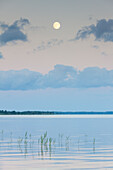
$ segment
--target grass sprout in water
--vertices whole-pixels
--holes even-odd
[[[2,170],[17,169],[15,170],[22,169],[63,169],[61,170],[68,169],[109,169],[109,168],[113,169],[113,137],[112,128],[113,120],[109,119],[109,121],[104,119],[74,119],[46,119],[32,118],[34,119],[29,118],[25,119],[25,118],[18,119],[10,117],[8,127],[7,128],[1,120],[0,141],[0,169]],[[106,120],[107,122],[111,121],[110,125],[108,124],[107,128],[104,129]],[[104,123],[100,128],[100,120]],[[20,125],[25,121],[24,127]],[[18,127],[14,128],[16,123],[18,123]],[[12,120],[15,124],[13,126]],[[7,120],[9,118],[3,118]],[[30,124],[33,124],[31,128]],[[71,126],[67,126],[68,123]]]
[[[77,136],[74,140],[71,139],[71,136],[65,136],[65,134],[61,134],[59,133],[58,139],[53,138],[48,136],[47,130],[44,134],[39,135],[37,135],[41,137],[37,138],[37,137],[38,136],[34,136],[30,133],[29,135],[27,131],[24,133],[24,137],[19,136],[16,141],[14,135],[12,132],[10,132],[10,136],[9,140],[11,144],[12,148],[16,146],[17,144],[18,148],[19,154],[23,155],[26,158],[32,156],[33,159],[38,156],[38,159],[50,159],[56,154],[59,152],[63,153],[71,151],[73,151],[72,148],[74,148],[77,146],[78,149],[76,150],[80,151],[80,146],[82,151],[83,144],[82,143],[83,141],[85,146],[87,140],[81,139],[81,141],[79,136],[77,140]],[[2,129],[1,134],[1,142],[2,144],[5,140],[5,138],[3,142],[3,138],[4,132]],[[93,152],[95,152],[95,138],[93,138]],[[13,134],[13,138],[12,139],[12,134]],[[86,136],[84,137],[86,138]],[[72,140],[73,142],[71,142]]]

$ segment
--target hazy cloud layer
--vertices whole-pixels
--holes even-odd
[[[25,25],[28,24],[29,24],[29,20],[27,19],[23,19],[21,18],[20,20],[16,20],[12,25],[10,25],[3,23],[0,22],[0,28],[2,32],[0,35],[0,45],[4,45],[8,43],[9,42],[21,40],[19,41],[27,41],[27,36],[23,31]]]
[[[100,19],[102,20],[98,20],[96,25],[92,24],[93,25],[86,26],[81,29],[77,32],[77,34],[75,38],[75,40],[82,39],[84,39],[90,36],[90,35],[94,35],[95,39],[96,40],[100,41],[101,40],[105,41],[103,42],[112,41],[113,43],[113,19],[105,20],[107,19]]]
[[[15,70],[5,71],[0,71],[0,90],[23,90],[36,89],[41,88],[41,81],[42,81],[41,79],[43,78],[42,74],[41,74],[37,72],[33,72],[26,69],[22,70],[16,71]]]
[[[38,45],[36,49],[33,50],[35,51],[39,51],[47,49],[51,47],[57,46],[62,44],[63,42],[63,40],[56,39],[52,39],[46,42],[44,41],[42,41],[41,44]]]
[[[0,90],[30,90],[48,88],[59,88],[63,87],[70,88],[86,88],[105,87],[109,86],[113,87],[113,70],[111,70],[109,71],[104,68],[103,69],[96,67],[89,67],[85,69],[82,71],[78,71],[72,67],[70,66],[59,65],[55,65],[54,69],[49,72],[47,73],[49,74],[44,75],[38,72],[30,71],[26,69],[17,71],[13,70],[7,71],[0,71]]]

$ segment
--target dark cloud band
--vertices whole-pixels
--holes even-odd
[[[77,34],[75,38],[75,40],[82,39],[84,39],[90,36],[90,35],[94,35],[96,41],[97,39],[98,41],[103,40],[104,42],[108,42],[109,41],[113,42],[113,19],[109,19],[108,21],[105,19],[100,19],[102,20],[98,20],[96,25],[92,24],[93,25],[86,26],[81,29],[77,32]]]
[[[21,18],[20,20],[16,20],[12,25],[4,24],[5,23],[0,23],[0,27],[2,31],[2,33],[0,35],[0,45],[5,45],[9,42],[18,41],[18,40],[23,41],[27,41],[27,35],[22,31],[25,25],[28,24],[29,24],[29,20],[27,19],[23,19]]]

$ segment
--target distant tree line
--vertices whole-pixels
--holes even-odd
[[[54,115],[55,113],[56,112],[48,111],[20,111],[22,112],[18,111],[10,111],[4,110],[0,110],[0,115]]]
[[[113,111],[98,112],[91,111],[89,112],[85,111],[77,112],[67,112],[53,111],[14,111],[0,110],[0,115],[67,115],[65,114],[70,115],[88,115],[97,114],[98,115],[99,114],[100,115],[113,114]]]

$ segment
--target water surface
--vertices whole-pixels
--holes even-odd
[[[7,170],[12,169],[20,170],[43,169],[113,169],[113,115],[62,115],[54,116],[56,115],[46,116],[48,115],[42,116],[36,116],[0,116],[0,170]]]

